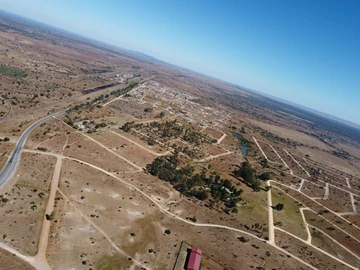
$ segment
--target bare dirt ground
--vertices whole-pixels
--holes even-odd
[[[18,258],[14,256],[11,253],[1,249],[0,252],[0,267],[1,269],[18,270],[33,270],[34,268],[30,265]]]

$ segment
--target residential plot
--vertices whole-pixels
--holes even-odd
[[[345,233],[345,232],[349,232],[348,224],[344,221],[338,220],[332,221],[328,216],[324,215],[317,215],[312,212],[308,211],[304,211],[304,214],[309,225],[319,229],[334,239],[339,243],[352,252],[359,256],[360,252],[360,240],[354,237],[354,235]],[[323,219],[326,218],[327,220]]]
[[[302,192],[308,196],[312,197],[313,198],[317,198],[321,199],[324,197],[325,193],[325,186],[323,183],[319,182],[314,183],[310,181],[305,181],[302,187],[301,192]]]
[[[312,240],[311,243],[315,246],[326,252],[327,252],[336,257],[349,263],[350,264],[355,266],[360,265],[360,260],[359,256],[355,256],[345,249],[345,248],[338,244],[332,239],[324,233],[313,227],[311,227],[310,230],[312,236]]]
[[[299,258],[312,265],[318,269],[351,269],[351,268],[321,252],[297,239],[281,231],[276,230],[276,244],[283,248],[295,256]]]
[[[283,163],[276,153],[274,151],[270,144],[262,141],[258,140],[258,142],[260,146],[271,163],[272,162],[273,162],[281,166],[283,166]]]
[[[307,239],[307,233],[305,229],[304,223],[299,209],[302,205],[299,202],[295,201],[290,197],[286,195],[283,191],[274,188],[271,190],[273,206],[275,206],[279,203],[284,205],[284,209],[280,211],[276,211],[275,208],[273,212],[274,218],[274,225],[283,229],[305,240]]]
[[[65,149],[63,155],[78,159],[82,161],[90,163],[98,166],[108,171],[114,172],[129,171],[135,171],[139,170],[139,166],[130,161],[117,155],[116,156],[116,152],[112,151],[105,146],[100,145],[89,138],[79,133],[70,133],[69,136],[68,143]]]
[[[321,203],[322,204],[335,212],[341,213],[346,212],[352,212],[353,210],[350,197],[350,194],[334,187],[330,186],[329,187],[329,192],[328,196],[326,200],[322,200]]]
[[[300,177],[306,179],[308,179],[312,176],[304,166],[302,158],[294,156],[293,151],[294,153],[294,150],[286,149],[282,149],[282,152],[280,149],[279,153],[286,164],[290,167],[294,174]]]

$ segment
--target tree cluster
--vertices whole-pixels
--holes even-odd
[[[259,179],[257,178],[256,174],[256,170],[252,168],[252,167],[249,161],[248,162],[247,160],[243,162],[240,168],[236,169],[233,171],[233,175],[237,178],[241,177],[243,179],[244,183],[248,185],[250,187],[255,191],[260,191],[260,187],[261,183]]]
[[[241,199],[242,190],[234,187],[229,180],[223,179],[217,174],[213,173],[208,176],[205,169],[200,173],[193,174],[195,170],[193,166],[186,166],[178,168],[179,162],[178,151],[174,155],[167,157],[157,157],[152,163],[147,166],[147,170],[153,175],[158,177],[163,180],[171,183],[179,192],[188,196],[193,196],[200,200],[204,200],[208,199],[210,194],[215,203],[221,201],[228,207],[231,208],[236,207],[236,205]]]
[[[202,143],[216,143],[217,141],[218,140],[212,139],[209,136],[202,134],[194,129],[192,126],[188,126],[186,129],[184,134],[182,138],[186,141],[190,143],[198,146],[199,145]]]

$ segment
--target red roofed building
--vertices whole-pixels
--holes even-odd
[[[198,270],[200,269],[200,265],[202,252],[199,248],[192,248],[189,258],[189,259],[186,270]]]

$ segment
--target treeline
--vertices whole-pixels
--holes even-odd
[[[217,174],[213,173],[208,176],[205,169],[200,173],[193,174],[195,170],[193,166],[186,166],[178,168],[179,162],[178,152],[177,152],[171,156],[165,157],[157,157],[152,163],[147,166],[147,170],[153,175],[159,177],[160,179],[171,183],[179,192],[188,196],[193,196],[200,200],[206,200],[211,196],[214,202],[222,201],[226,207],[232,208],[236,207],[236,205],[241,199],[242,189],[236,189],[229,180],[223,179]]]
[[[268,172],[264,172],[258,176],[256,170],[251,166],[250,162],[246,160],[246,161],[243,162],[239,168],[233,171],[233,175],[237,178],[241,177],[246,185],[247,185],[257,192],[261,190],[261,180],[265,181],[270,179],[272,175]]]
[[[106,95],[103,94],[89,101],[76,105],[73,107],[68,110],[70,111],[77,111],[85,106],[88,106],[108,98],[112,95],[116,97],[127,93],[132,90],[132,89],[138,85],[138,83],[133,83],[121,89],[110,92],[110,94],[106,94]],[[101,106],[100,104],[99,106]]]

